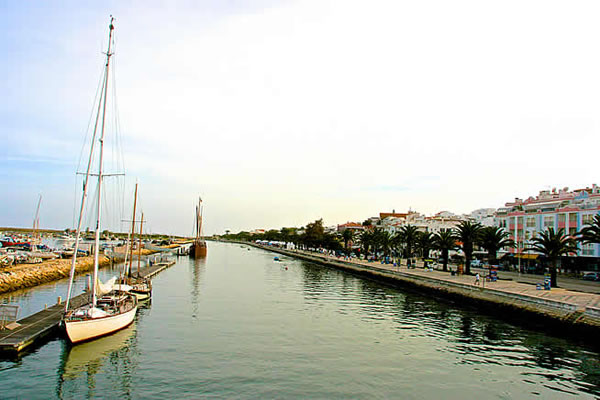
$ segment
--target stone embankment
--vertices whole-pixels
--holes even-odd
[[[45,260],[44,262],[35,264],[18,264],[0,269],[0,293],[5,293],[36,286],[69,277],[72,259],[54,259],[52,260]],[[78,257],[76,268],[76,274],[86,273],[93,270],[93,256]],[[107,267],[111,264],[111,260],[105,256],[100,256],[99,263],[99,268]],[[124,254],[117,253],[113,254],[115,262],[123,261]],[[142,249],[141,255],[147,255],[156,253],[156,251],[146,249]]]
[[[445,272],[425,270],[421,268],[407,269],[404,265],[400,268],[391,265],[332,257],[321,254],[286,250],[244,242],[242,243],[292,257],[314,262],[393,284],[406,285],[445,297],[456,298],[463,304],[487,309],[505,316],[514,316],[523,315],[528,322],[541,321],[552,322],[572,328],[582,328],[577,331],[596,335],[600,329],[600,295],[573,291],[559,288],[550,290],[536,290],[535,285],[524,284],[510,280],[502,280],[495,282],[482,282],[478,285],[474,285],[474,277],[466,275],[451,275]]]
[[[35,264],[18,264],[0,269],[0,293],[4,293],[31,287],[69,277],[72,259],[54,259]],[[79,257],[76,266],[76,273],[79,274],[93,270],[93,256]],[[110,265],[109,258],[102,256],[99,261],[99,266],[104,267]]]

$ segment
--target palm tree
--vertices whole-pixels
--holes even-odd
[[[433,239],[435,248],[442,252],[443,264],[443,271],[447,271],[448,259],[449,251],[457,248],[456,237],[452,229],[442,229],[439,233],[435,234]]]
[[[377,254],[380,249],[385,253],[389,252],[390,244],[390,236],[387,232],[380,228],[375,228],[373,232],[373,250],[376,258],[377,258]]]
[[[349,241],[350,243],[353,239],[354,233],[351,229],[346,228],[343,232],[342,235],[342,237],[344,241],[344,247],[347,253],[349,253],[348,249]]]
[[[502,228],[490,226],[487,226],[481,229],[480,243],[483,248],[487,250],[488,254],[488,260],[490,264],[496,264],[496,259],[498,250],[505,247],[514,247],[515,245],[514,241],[508,237],[511,235]]]
[[[576,240],[566,235],[562,228],[555,232],[554,228],[548,228],[548,230],[531,239],[532,246],[526,249],[536,251],[544,255],[550,262],[551,287],[557,287],[557,276],[556,261],[563,255],[576,252],[578,249]]]
[[[595,244],[600,243],[600,215],[595,215],[593,219],[592,223],[588,224],[582,228],[578,235],[577,241],[578,240],[585,244]]]
[[[385,257],[389,256],[393,246],[393,237],[389,232],[385,231],[381,231],[379,238],[379,243],[383,252]]]
[[[372,246],[373,244],[373,233],[371,230],[367,229],[362,232],[362,233],[360,237],[360,240],[362,248],[364,253],[365,259],[368,257],[369,250]]]
[[[412,225],[408,224],[400,228],[400,233],[402,236],[403,241],[406,246],[405,251],[406,249],[406,258],[411,258],[413,253],[413,249],[415,246],[417,240],[417,236],[418,228]]]
[[[461,247],[464,253],[465,257],[465,273],[470,275],[470,267],[472,258],[473,248],[474,244],[479,241],[480,234],[483,227],[479,222],[465,221],[461,221],[460,223],[456,228],[457,239],[462,243]]]
[[[423,260],[429,257],[430,250],[434,247],[434,235],[429,232],[420,232],[417,236],[417,245],[421,253]]]

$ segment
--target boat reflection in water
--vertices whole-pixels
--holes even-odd
[[[138,364],[137,335],[136,325],[139,321],[140,314],[144,313],[144,308],[150,307],[150,301],[141,304],[136,323],[130,325],[126,328],[118,331],[113,334],[94,340],[74,345],[64,341],[56,393],[58,398],[75,393],[86,392],[84,398],[103,397],[101,393],[95,393],[97,373],[104,380],[109,379],[113,384],[113,394],[119,393],[119,398],[132,398],[132,376]]]

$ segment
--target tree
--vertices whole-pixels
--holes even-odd
[[[406,258],[411,258],[413,254],[413,250],[415,246],[417,240],[418,228],[412,225],[408,224],[400,228],[400,232],[402,240],[405,245],[406,254]]]
[[[483,227],[480,223],[469,221],[461,221],[461,223],[457,226],[456,230],[457,238],[461,243],[461,249],[463,250],[465,258],[465,273],[470,275],[470,268],[472,257],[474,244],[478,242],[480,237],[481,231]]]
[[[509,233],[502,228],[489,226],[482,228],[480,238],[480,244],[488,253],[488,259],[489,263],[495,265],[498,250],[505,247],[514,247],[515,245],[514,241],[509,238]]]
[[[366,259],[369,253],[369,249],[372,247],[373,243],[373,233],[371,230],[367,229],[362,232],[362,233],[360,237],[361,246],[363,250]]]
[[[600,243],[600,215],[595,215],[593,219],[592,223],[588,224],[582,228],[578,235],[577,239],[584,244],[596,244]]]
[[[385,257],[389,256],[390,252],[392,248],[392,235],[388,232],[384,230],[380,229],[376,229],[375,232],[377,247],[383,251]]]
[[[323,240],[324,234],[323,220],[320,219],[308,224],[307,224],[304,235],[304,239],[305,243],[308,247],[317,247],[321,244]]]
[[[342,235],[342,237],[344,241],[344,247],[348,254],[349,250],[348,248],[349,246],[349,241],[350,243],[353,239],[354,233],[351,229],[346,228],[343,232]]]
[[[442,229],[439,233],[435,234],[433,239],[435,248],[442,252],[443,266],[443,271],[447,271],[449,251],[457,248],[456,239],[455,233],[450,229]]]
[[[557,271],[556,262],[562,255],[566,255],[570,253],[575,253],[578,249],[576,240],[566,235],[565,234],[562,228],[556,231],[552,228],[548,228],[548,230],[531,239],[532,245],[526,250],[534,250],[544,255],[550,261],[551,287],[557,287]]]
[[[419,232],[417,236],[417,246],[421,253],[423,260],[429,257],[430,250],[434,247],[434,235],[429,232]]]

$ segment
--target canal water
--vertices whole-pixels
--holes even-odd
[[[152,303],[141,309],[133,325],[115,335],[76,346],[69,346],[64,339],[54,339],[16,360],[0,360],[0,398],[45,399],[117,398],[122,399],[210,398],[261,399],[265,398],[358,399],[389,398],[416,399],[541,399],[598,398],[600,394],[600,355],[597,350],[571,339],[562,339],[560,331],[548,332],[532,331],[458,305],[390,287],[323,266],[286,258],[276,263],[273,253],[237,245],[210,242],[206,261],[179,258],[177,264],[154,277]],[[63,282],[49,288],[36,288],[15,299],[23,304],[52,302]]]

